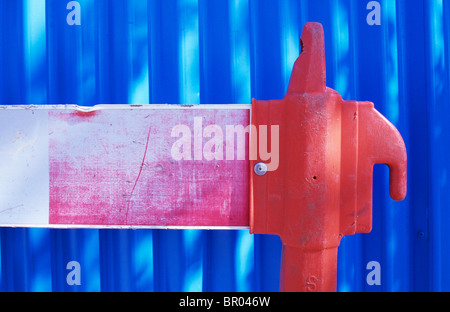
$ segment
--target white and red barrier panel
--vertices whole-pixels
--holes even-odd
[[[249,141],[250,105],[204,105],[192,106],[166,105],[106,105],[84,108],[73,105],[40,106],[3,106],[0,110],[0,226],[73,227],[225,228],[249,228]]]

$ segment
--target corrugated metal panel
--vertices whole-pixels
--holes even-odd
[[[442,0],[381,0],[381,25],[369,26],[366,19],[370,11],[365,0],[331,0],[317,1],[295,0],[156,0],[140,1],[80,0],[81,26],[69,26],[66,21],[68,0],[0,0],[0,104],[76,103],[83,106],[101,103],[180,103],[193,104],[216,103],[250,103],[252,97],[263,100],[281,98],[285,93],[292,66],[299,53],[299,39],[303,25],[309,21],[321,22],[325,28],[327,64],[327,85],[337,90],[348,100],[370,100],[402,132],[408,151],[408,196],[404,202],[395,203],[388,196],[388,170],[376,165],[374,179],[374,225],[372,234],[345,237],[339,250],[338,275],[338,291],[450,291],[449,243],[450,229],[449,168],[450,108],[449,103],[450,5]],[[250,235],[247,231],[80,230],[17,229],[0,229],[1,258],[0,291],[278,291],[281,241],[275,236]],[[68,261],[81,263],[81,286],[69,286],[66,281]],[[381,286],[368,286],[366,265],[372,261],[380,262],[381,269]]]

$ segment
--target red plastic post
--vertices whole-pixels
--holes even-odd
[[[301,39],[302,52],[295,63],[287,93],[282,100],[252,101],[252,125],[279,125],[279,168],[258,176],[253,170],[254,166],[264,160],[257,158],[251,161],[250,223],[251,233],[280,235],[283,245],[281,267],[280,291],[336,291],[337,252],[341,239],[345,235],[370,232],[372,225],[372,184],[373,166],[377,163],[387,164],[390,169],[390,194],[393,199],[402,200],[406,195],[406,150],[402,137],[394,126],[378,112],[370,102],[344,101],[336,91],[326,87],[324,36],[322,25],[317,23],[307,23],[304,28]]]

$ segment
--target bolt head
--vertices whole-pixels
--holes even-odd
[[[259,162],[261,163],[257,163],[254,167],[254,173],[260,176],[265,175],[267,173],[268,169],[267,165],[265,163]]]

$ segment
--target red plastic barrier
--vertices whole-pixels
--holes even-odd
[[[377,163],[387,164],[390,169],[390,194],[393,199],[402,200],[406,195],[406,149],[402,138],[396,128],[375,109],[373,103],[367,102],[346,101],[335,91],[326,87],[324,36],[322,25],[317,23],[307,23],[304,28],[301,39],[302,51],[294,66],[291,79],[286,96],[281,100],[262,101],[252,100],[252,125],[279,125],[279,164],[276,170],[256,174],[253,169],[262,159],[251,160],[250,223],[251,233],[280,235],[283,244],[280,291],[336,291],[337,249],[343,236],[358,233],[369,233],[372,226],[372,186],[373,166]]]

